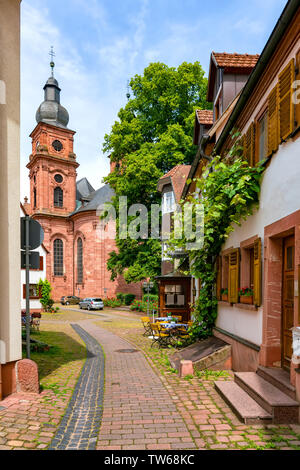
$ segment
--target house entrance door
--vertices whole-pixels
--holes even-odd
[[[295,240],[294,235],[284,239],[283,248],[283,273],[282,314],[282,345],[281,349],[282,353],[282,367],[288,369],[290,368],[291,359],[292,357],[292,333],[291,329],[294,325],[294,278],[295,256]]]

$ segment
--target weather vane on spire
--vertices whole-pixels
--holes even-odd
[[[50,68],[51,66],[52,72],[52,78],[54,75],[54,69],[55,65],[54,60],[55,54],[53,46],[51,46],[51,50],[50,50],[49,54],[51,57]]]

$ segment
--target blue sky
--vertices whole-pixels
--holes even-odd
[[[77,132],[75,136],[75,150],[79,164],[78,179],[86,175],[95,189],[101,186],[103,176],[107,175],[109,168],[108,158],[101,152],[105,133],[109,132],[120,108],[126,101],[127,81],[136,74],[141,74],[149,62],[160,61],[176,67],[184,61],[192,62],[199,60],[207,74],[211,51],[222,52],[255,53],[261,52],[285,5],[287,0],[90,0],[23,0],[21,4],[22,13],[21,34],[21,83],[22,116],[21,133],[21,198],[29,194],[28,173],[25,167],[31,151],[30,133],[36,125],[35,116],[36,110],[43,99],[43,87],[50,73],[48,52],[53,44],[56,54],[56,64],[55,75],[62,89],[61,102],[68,110],[70,115],[69,127]]]

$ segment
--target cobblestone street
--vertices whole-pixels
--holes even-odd
[[[168,363],[168,352],[149,347],[151,342],[144,336],[138,315],[123,312],[105,311],[103,315],[88,316],[83,313],[75,313],[72,322],[71,310],[67,313],[43,318],[41,328],[63,331],[87,349],[87,361],[83,358],[62,364],[43,379],[44,389],[40,395],[14,395],[0,402],[0,450],[72,448],[107,450],[244,449],[300,449],[300,425],[245,425],[239,421],[215,390],[213,384],[218,373],[211,373],[180,379]],[[232,375],[225,373],[218,376],[216,380],[232,380]],[[103,416],[102,411],[102,391],[104,379]],[[103,364],[102,348],[106,357]],[[105,378],[103,374],[103,365],[105,369]]]

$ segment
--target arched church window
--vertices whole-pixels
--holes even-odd
[[[60,187],[56,187],[54,190],[54,207],[58,207],[62,208],[63,206],[63,191]]]
[[[37,191],[35,187],[33,191],[34,205],[34,209],[36,209],[37,205]]]
[[[53,246],[54,260],[54,275],[57,276],[63,276],[64,273],[63,270],[64,265],[63,260],[64,256],[63,249],[63,241],[60,239],[56,239],[54,242]]]
[[[83,280],[83,243],[81,238],[79,238],[77,242],[77,283],[82,284]]]

